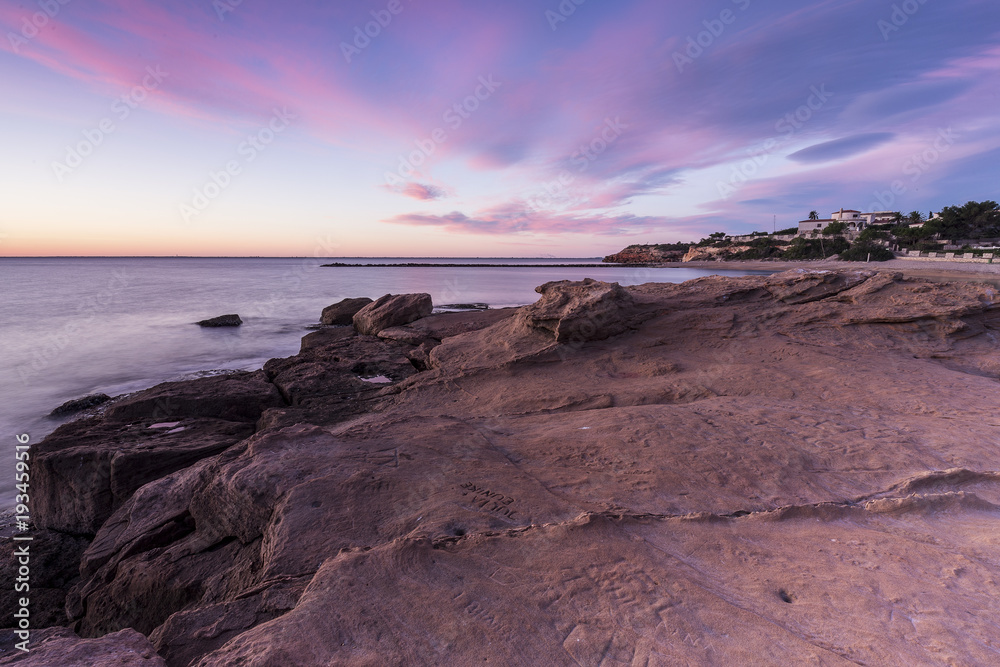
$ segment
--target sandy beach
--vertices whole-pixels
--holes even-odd
[[[902,272],[904,276],[932,280],[936,282],[953,280],[958,281],[976,280],[993,284],[1000,283],[1000,263],[994,264],[954,261],[926,261],[903,259],[897,259],[884,262],[848,262],[832,260],[800,261],[739,260],[733,261],[701,261],[664,263],[656,266],[676,268],[735,270],[742,269],[783,271],[797,269],[841,270],[850,269]]]

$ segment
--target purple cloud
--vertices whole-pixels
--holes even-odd
[[[396,187],[387,187],[391,191],[421,201],[431,201],[447,198],[447,193],[445,189],[434,185],[412,182]]]
[[[442,215],[406,214],[389,218],[386,222],[405,225],[439,227],[449,232],[476,234],[504,235],[577,233],[604,236],[624,236],[647,232],[670,226],[672,221],[664,217],[624,215],[613,216],[556,214],[534,211],[515,204],[509,204],[477,212],[471,216],[457,211]]]
[[[885,132],[858,135],[821,143],[798,151],[789,155],[788,159],[802,163],[818,163],[850,157],[866,152],[893,139],[895,135],[892,133]]]

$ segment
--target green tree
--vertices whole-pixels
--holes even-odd
[[[799,236],[788,246],[781,256],[782,259],[793,260],[823,259],[847,250],[850,246],[844,238],[838,237],[826,243],[821,239],[808,239]]]
[[[817,211],[814,210],[809,213],[808,219],[811,220],[818,220],[819,216]]]
[[[862,241],[859,239],[852,244],[849,248],[840,253],[840,259],[844,261],[884,261],[894,259],[895,255],[887,248],[881,245],[875,244],[870,241]]]
[[[717,232],[711,234],[707,237],[698,242],[697,246],[711,246],[723,242],[727,234],[724,232]]]
[[[847,223],[840,221],[834,221],[827,225],[822,231],[823,235],[829,236],[841,234],[847,229]]]
[[[910,224],[915,224],[924,222],[924,218],[921,212],[917,211],[911,211],[907,217],[907,222]]]
[[[886,230],[878,229],[872,227],[868,227],[859,234],[858,239],[860,241],[869,242],[871,241],[888,239],[890,235]]]
[[[970,201],[960,207],[947,207],[942,210],[939,218],[926,222],[925,226],[933,233],[940,233],[944,238],[953,239],[967,238],[971,239],[986,238],[1000,236],[1000,211],[996,202],[989,200],[981,202]]]
[[[749,247],[745,250],[726,256],[724,259],[729,260],[759,260],[780,257],[784,247],[779,242],[767,236],[756,238],[749,242]]]

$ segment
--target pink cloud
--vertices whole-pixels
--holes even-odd
[[[440,227],[447,231],[459,233],[500,235],[517,234],[549,234],[572,233],[606,236],[618,236],[642,233],[671,225],[673,221],[663,217],[624,215],[617,216],[556,214],[532,210],[522,204],[515,202],[480,211],[470,216],[457,211],[441,215],[405,214],[389,218],[386,222],[414,226],[429,226]]]
[[[240,10],[243,22],[259,24],[240,31],[220,21],[208,2],[203,16],[174,12],[151,3],[125,3],[115,0],[98,0],[88,4],[85,22],[70,4],[36,35],[15,50],[8,39],[0,40],[0,48],[68,77],[87,83],[99,94],[118,95],[141,82],[146,66],[158,66],[169,73],[169,78],[155,93],[151,107],[174,116],[231,129],[234,122],[257,123],[275,108],[286,107],[302,116],[309,128],[335,143],[364,142],[368,137],[396,130],[398,126],[388,119],[384,109],[353,89],[343,72],[327,71],[306,53],[286,41],[256,12]],[[0,25],[18,32],[23,13],[0,7]]]
[[[389,191],[421,201],[431,201],[445,198],[449,195],[444,188],[430,184],[410,182],[404,185],[395,187],[389,186],[384,187]]]

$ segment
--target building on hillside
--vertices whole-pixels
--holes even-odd
[[[808,220],[800,221],[798,225],[798,234],[802,235],[821,232],[828,225],[835,222],[846,222],[848,232],[858,232],[874,224],[882,224],[893,222],[898,214],[895,212],[883,211],[864,213],[856,210],[843,208],[833,213],[828,219]]]
[[[866,214],[869,218],[867,225],[884,224],[894,223],[899,213],[892,211],[880,211]]]

